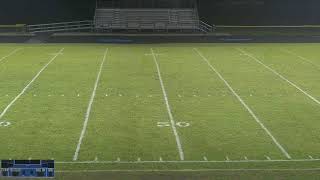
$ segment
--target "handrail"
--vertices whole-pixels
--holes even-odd
[[[27,27],[27,31],[30,32],[34,33],[41,32],[48,32],[63,31],[78,30],[89,29],[93,29],[94,25],[93,21],[91,20],[86,20],[84,21],[80,21],[64,22],[56,23],[44,24],[28,25]]]
[[[58,26],[54,26],[46,27],[46,29],[54,29],[67,28],[80,27],[84,27],[88,26],[92,27],[93,24],[85,24],[80,26],[78,25],[72,25]],[[36,27],[34,28],[29,28],[29,30],[34,30],[32,31],[37,30],[41,30],[45,28],[43,27]]]
[[[66,24],[82,23],[87,22],[94,22],[91,20],[86,20],[82,21],[76,21],[64,22],[54,23],[42,24],[28,25],[28,27],[41,26],[53,25]]]

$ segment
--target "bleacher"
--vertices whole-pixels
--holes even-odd
[[[136,9],[132,8],[128,9],[106,8],[96,8],[94,20],[95,29],[99,31],[122,30],[164,30],[168,31],[173,30],[180,30],[203,31],[210,31],[210,27],[203,28],[204,24],[199,19],[197,10],[192,8],[186,9],[187,8],[182,9],[154,8],[150,8]]]

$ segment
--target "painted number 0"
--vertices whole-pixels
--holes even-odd
[[[0,123],[0,127],[6,127],[12,124],[10,122],[2,121]]]
[[[177,121],[176,126],[181,127],[189,127],[190,125],[190,123],[184,122],[178,122]],[[169,122],[158,122],[157,125],[159,127],[170,127],[171,126]]]

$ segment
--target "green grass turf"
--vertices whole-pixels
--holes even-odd
[[[320,106],[304,94],[253,59],[239,52],[236,48],[241,48],[295,84],[320,101],[320,75],[319,44],[188,44],[134,45],[59,44],[37,45],[14,44],[0,44],[0,58],[5,56],[17,48],[23,48],[0,62],[0,113],[13,100],[40,70],[61,48],[65,48],[63,53],[56,58],[15,102],[0,121],[11,122],[10,126],[0,128],[0,159],[49,159],[53,158],[57,161],[70,163],[57,165],[58,170],[98,170],[191,169],[294,169],[317,168],[320,160],[308,161],[310,155],[315,159],[320,158]],[[151,46],[155,50],[163,81],[175,123],[186,123],[191,126],[185,127],[176,126],[185,157],[185,163],[181,163],[175,137],[171,127],[157,127],[158,122],[168,123],[170,122],[154,60],[150,50]],[[109,50],[102,71],[85,134],[77,162],[97,160],[104,163],[73,164],[72,161],[83,125],[89,101],[104,53],[107,48]],[[271,133],[291,156],[293,160],[288,160],[284,154],[209,66],[192,48],[196,48],[201,52],[252,110]],[[266,161],[268,156],[273,160],[286,160],[282,162]],[[160,157],[165,161],[177,162],[143,162],[147,161],[159,161]],[[244,162],[245,158],[260,162]],[[205,157],[210,161],[220,162],[203,162]],[[120,162],[109,163],[119,158]],[[229,158],[232,162],[224,162]],[[135,163],[139,158],[142,162]],[[283,51],[288,50],[294,54]]]

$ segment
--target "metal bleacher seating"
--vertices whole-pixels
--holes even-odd
[[[211,31],[212,26],[206,24],[199,20],[198,13],[196,9],[166,9],[162,8],[142,9],[125,9],[103,8],[97,8],[95,12],[94,23],[95,29],[99,31],[110,30],[167,30],[165,31],[174,30],[187,30],[207,32]]]

